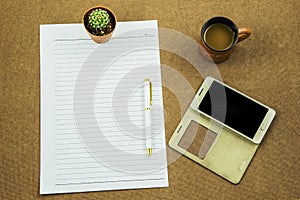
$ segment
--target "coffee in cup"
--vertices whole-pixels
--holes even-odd
[[[229,49],[232,44],[234,40],[234,33],[230,28],[225,25],[221,23],[215,23],[217,24],[212,24],[211,26],[207,28],[204,34],[204,40],[207,45],[211,48],[215,50],[220,50],[218,51]]]

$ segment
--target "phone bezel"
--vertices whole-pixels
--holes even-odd
[[[262,140],[276,113],[275,110],[274,110],[252,98],[220,81],[211,77],[206,77],[203,83],[200,87],[191,104],[192,109],[196,111],[202,115],[210,119],[217,124],[221,125],[231,130],[254,143],[259,144]],[[225,86],[243,96],[268,109],[268,110],[264,118],[260,124],[253,138],[248,137],[242,133],[227,125],[199,110],[198,107],[206,94],[208,91],[213,81],[215,81]]]

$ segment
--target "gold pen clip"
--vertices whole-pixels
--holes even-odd
[[[151,107],[153,102],[152,101],[152,82],[150,80],[150,103]]]

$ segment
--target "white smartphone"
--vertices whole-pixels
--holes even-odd
[[[231,87],[211,77],[207,77],[204,81],[191,104],[192,109],[198,112],[202,115],[209,118],[214,122],[222,125],[242,136],[257,144],[261,142],[267,130],[275,116],[276,112],[272,109]]]

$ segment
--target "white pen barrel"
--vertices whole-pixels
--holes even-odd
[[[144,82],[144,91],[145,103],[144,101],[145,105],[145,111],[148,107],[150,110],[150,97],[151,99],[150,94],[150,81],[146,80]]]
[[[146,130],[146,148],[152,148],[151,145],[151,115],[150,110],[145,110],[145,114]]]

